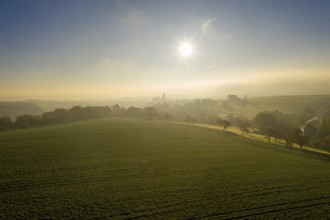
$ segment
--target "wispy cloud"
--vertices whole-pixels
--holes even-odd
[[[214,23],[215,19],[213,18],[209,19],[208,19],[201,24],[200,29],[202,34],[206,35],[211,33],[212,31],[213,33],[214,27]]]
[[[207,67],[210,69],[214,69],[216,67],[216,63],[215,62],[211,64]]]
[[[118,7],[121,14],[118,18],[118,27],[120,27],[125,30],[130,31],[142,30],[148,26],[149,22],[148,16],[140,9],[135,8],[130,5],[124,3],[120,3]]]

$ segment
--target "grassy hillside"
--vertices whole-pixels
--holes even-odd
[[[144,121],[125,119],[102,119],[50,127],[23,130],[0,133],[0,219],[21,218],[126,218],[143,218],[158,219],[181,218],[270,218],[287,219],[291,217],[306,218],[330,218],[330,165],[329,161],[279,148],[275,146],[239,137],[232,134],[209,129],[166,122]]]
[[[36,104],[32,103],[24,102],[1,102],[0,100],[0,117],[3,116],[7,116],[13,118],[13,119],[20,115],[27,114],[38,115],[43,113],[44,112],[43,109]]]
[[[274,97],[254,98],[249,100],[249,102],[255,105],[264,109],[271,110],[277,110],[290,113],[293,112],[302,112],[306,106],[318,108],[330,105],[330,96],[328,95],[311,95],[307,96],[282,96]]]
[[[251,119],[258,113],[266,110],[268,111],[272,111],[276,110],[287,113],[292,113],[303,112],[306,106],[311,107],[316,109],[328,106],[330,106],[330,95],[307,95],[305,96],[281,96],[271,97],[251,98],[248,100],[248,104],[245,106],[235,106],[233,111],[226,113],[231,113],[243,116]],[[227,114],[222,114],[224,115],[219,115],[224,117]]]

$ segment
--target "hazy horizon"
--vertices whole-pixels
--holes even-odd
[[[228,94],[247,95],[251,97],[293,95],[330,95],[330,24],[330,1],[311,1],[303,0],[281,1],[270,0],[264,1],[257,0],[245,1],[239,0],[227,1],[98,1],[56,1],[28,0],[26,1],[2,1],[0,12],[0,100],[17,100],[32,99],[55,100],[75,100],[116,99],[128,97],[137,99],[158,96],[165,93],[172,98],[224,97]]]

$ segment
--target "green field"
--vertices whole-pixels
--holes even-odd
[[[109,218],[120,219],[131,218],[174,219],[200,218],[211,219],[242,218],[263,219],[268,218],[286,219],[290,218],[325,219],[330,218],[330,164],[328,159],[298,151],[252,140],[221,131],[168,122],[142,121],[127,119],[100,119],[50,127],[20,130],[0,133],[0,219],[24,218],[29,219],[37,218],[41,219],[48,218],[64,219],[73,218]]]

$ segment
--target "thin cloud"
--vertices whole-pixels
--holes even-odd
[[[205,35],[208,34],[210,34],[214,29],[214,19],[212,18],[213,19],[209,19],[203,22],[200,27],[201,33]]]
[[[122,4],[119,5],[119,8],[121,12],[122,13],[118,19],[119,24],[118,22],[119,27],[121,27],[128,30],[137,29],[143,29],[147,27],[149,22],[149,20],[146,14],[140,9],[135,8],[127,4],[122,3]]]
[[[215,62],[211,64],[210,64],[208,68],[210,69],[214,69],[216,67],[216,63]]]

